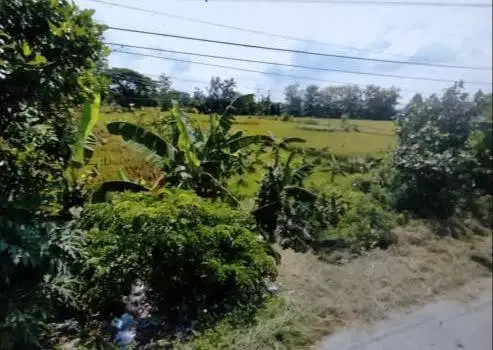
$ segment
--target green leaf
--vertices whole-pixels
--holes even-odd
[[[220,181],[215,178],[214,176],[207,172],[203,172],[203,174],[212,180],[212,181],[219,190],[223,193],[230,204],[234,206],[238,206],[240,204],[238,200],[236,198],[227,188],[222,185]]]
[[[178,138],[178,148],[184,153],[188,163],[197,169],[200,165],[200,161],[197,157],[194,152],[193,145],[193,140],[188,126],[183,117],[184,117],[182,112],[175,101],[173,101],[173,107],[170,113],[174,116],[178,130],[179,135]]]
[[[228,146],[229,146],[231,152],[233,153],[241,149],[253,144],[261,144],[272,143],[273,139],[269,136],[265,135],[253,135],[251,136],[242,136],[234,139],[228,142]]]
[[[308,176],[313,169],[313,166],[310,164],[304,164],[293,171],[292,175],[294,179],[295,179],[299,182],[300,182]]]
[[[28,63],[31,65],[37,66],[42,65],[47,63],[47,59],[43,56],[38,54],[36,54],[33,60],[29,61]]]
[[[294,143],[305,143],[306,141],[305,139],[296,137],[289,137],[281,139],[279,146],[280,148],[284,148],[284,149],[288,148],[289,144]]]
[[[24,56],[27,57],[31,55],[31,49],[29,45],[26,41],[23,41],[22,46],[22,51]]]
[[[219,120],[219,123],[221,127],[225,132],[229,131],[232,125],[234,120],[234,116],[235,104],[244,99],[250,98],[255,95],[253,94],[248,94],[237,97],[233,100],[226,108],[224,112],[221,116]]]
[[[91,135],[92,130],[99,118],[100,102],[100,96],[101,95],[97,94],[92,102],[87,101],[84,105],[83,110],[83,115],[81,119],[76,137],[76,140],[72,147],[72,153],[73,151],[72,160],[73,164],[77,167],[81,167],[84,165],[84,161],[85,157],[92,155],[91,149],[86,147],[87,145],[87,141]]]
[[[168,157],[168,143],[160,137],[153,133],[137,125],[131,123],[125,122],[114,122],[107,124],[108,132],[114,135],[122,136],[125,141],[131,141],[135,142],[144,146],[155,153],[161,157]]]
[[[306,189],[298,186],[286,186],[285,189],[286,194],[301,201],[312,203],[316,201],[317,196],[313,193]]]

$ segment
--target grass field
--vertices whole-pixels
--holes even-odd
[[[392,148],[396,141],[394,123],[387,121],[354,120],[350,123],[357,125],[359,131],[343,131],[340,127],[340,121],[336,119],[326,119],[300,118],[283,121],[279,118],[238,116],[233,127],[234,130],[242,130],[251,135],[271,133],[276,137],[301,137],[307,140],[303,147],[322,149],[333,154],[353,156],[380,154]],[[103,145],[96,150],[91,166],[97,165],[101,174],[98,178],[98,181],[117,179],[119,169],[123,170],[131,179],[138,179],[153,180],[158,176],[158,172],[133,145],[128,145],[119,137],[113,136],[107,133],[105,126],[110,121],[128,121],[143,125],[147,125],[163,114],[157,109],[145,109],[132,112],[113,112],[108,109],[103,109],[99,123],[96,129],[97,135],[103,139]],[[190,114],[191,119],[201,126],[205,126],[208,121],[208,115]],[[236,190],[244,196],[250,196],[256,190],[247,185]],[[260,180],[262,173],[256,173],[247,175],[246,184]],[[323,187],[324,183],[315,173],[312,182],[319,187]]]

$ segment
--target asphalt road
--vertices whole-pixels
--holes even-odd
[[[428,304],[407,314],[396,314],[371,326],[360,328],[348,329],[334,334],[328,337],[320,343],[319,350],[425,350],[452,350],[459,349],[482,350],[492,350],[492,296],[490,287],[481,293],[478,298],[467,303],[450,300],[443,300]]]

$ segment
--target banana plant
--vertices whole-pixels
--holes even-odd
[[[291,165],[297,152],[292,149],[284,165],[281,160],[280,153],[280,149],[290,149],[288,144],[296,142],[305,142],[305,139],[295,138],[288,139],[283,139],[273,142],[274,162],[272,166],[267,167],[267,172],[262,181],[256,201],[256,206],[252,213],[256,220],[258,226],[270,243],[275,243],[280,240],[278,227],[281,221],[289,222],[289,210],[290,202],[306,203],[313,204],[317,199],[316,195],[303,187],[303,181],[311,172],[313,167],[309,164],[303,164],[295,169]]]
[[[241,172],[244,165],[245,150],[248,146],[256,144],[264,144],[272,142],[272,138],[266,135],[257,135],[249,136],[240,131],[231,134],[231,128],[234,122],[234,106],[237,101],[249,95],[240,97],[232,102],[221,116],[211,115],[209,122],[209,130],[205,132],[199,128],[193,128],[186,115],[174,101],[171,113],[173,121],[170,126],[172,134],[167,140],[142,127],[128,122],[114,122],[107,125],[108,133],[121,136],[125,141],[137,144],[151,152],[151,157],[158,160],[164,173],[152,188],[157,190],[166,184],[173,187],[193,189],[202,197],[214,197],[219,196],[229,199],[233,204],[238,202],[226,187],[225,183],[228,178]],[[126,187],[127,181],[112,182],[112,188]]]
[[[96,94],[92,100],[87,100],[83,106],[83,111],[74,142],[71,146],[71,157],[66,172],[63,183],[61,216],[70,216],[70,209],[78,206],[82,206],[86,199],[87,195],[85,188],[86,181],[93,177],[97,176],[98,172],[97,169],[92,169],[88,172],[84,169],[87,164],[93,155],[94,148],[98,143],[98,139],[93,135],[92,130],[99,119],[100,95]]]
[[[75,141],[71,147],[72,154],[70,164],[72,171],[83,168],[93,154],[94,148],[97,144],[97,140],[92,131],[98,120],[100,115],[100,95],[97,93],[92,101],[86,101],[84,104],[82,117],[80,121]]]

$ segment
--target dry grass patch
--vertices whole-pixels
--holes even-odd
[[[210,332],[203,334],[194,341],[179,344],[176,349],[238,349],[242,350],[293,349],[307,349],[323,337],[342,327],[367,323],[384,318],[392,312],[423,303],[436,296],[455,290],[469,282],[491,275],[491,269],[484,264],[485,259],[491,259],[492,232],[486,236],[465,235],[460,239],[438,236],[430,229],[420,224],[396,229],[396,233],[399,237],[399,243],[386,251],[376,250],[342,265],[327,264],[317,255],[282,251],[282,262],[279,279],[283,298],[273,301],[259,315],[255,324],[249,326],[231,327],[226,323]],[[478,293],[474,290],[469,290],[470,296]]]
[[[321,262],[318,256],[285,251],[282,255],[283,263],[280,270],[280,279],[294,307],[311,324],[306,329],[310,334],[309,338],[314,340],[340,327],[356,323],[364,323],[384,318],[391,312],[413,305],[420,304],[433,297],[465,284],[472,280],[491,275],[491,269],[483,263],[489,256],[491,262],[491,235],[458,240],[450,237],[439,238],[432,234],[430,230],[423,226],[410,226],[405,228],[398,228],[396,232],[400,239],[398,244],[387,251],[377,250],[343,265],[333,265]]]

